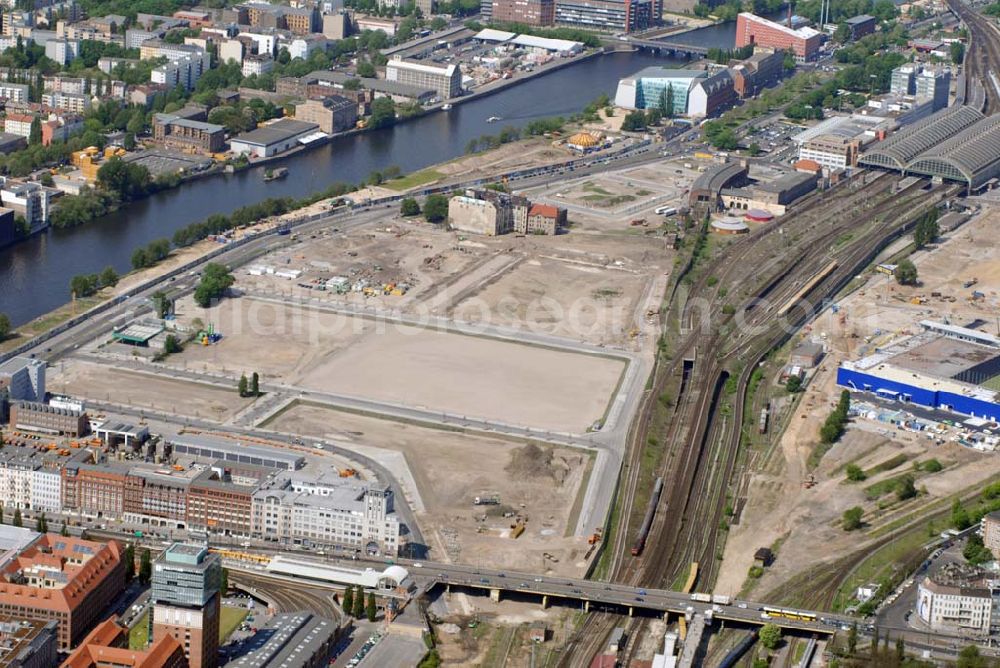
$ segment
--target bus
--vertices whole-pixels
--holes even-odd
[[[658,208],[654,210],[657,215],[661,215],[667,217],[675,215],[678,211],[676,207],[663,206]]]

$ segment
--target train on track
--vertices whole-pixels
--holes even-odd
[[[636,539],[631,549],[632,556],[638,556],[642,554],[650,531],[660,497],[662,493],[663,483],[663,477],[657,477],[654,486],[643,521]]]
[[[788,609],[784,609],[764,606],[763,613],[770,617],[774,617],[794,620],[806,622],[815,622],[817,618],[815,614]]]
[[[783,317],[812,291],[815,287],[832,273],[837,268],[838,264],[836,261],[831,261],[825,268],[813,277],[790,299],[781,307],[777,313],[778,317]]]

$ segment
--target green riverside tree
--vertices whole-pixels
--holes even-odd
[[[150,583],[152,571],[152,563],[150,550],[148,548],[144,548],[141,553],[138,575],[140,583],[145,585]]]
[[[438,223],[446,219],[448,215],[448,198],[443,195],[430,195],[426,198],[423,210],[424,216],[427,221],[431,223]]]
[[[377,612],[377,608],[375,596],[373,592],[369,592],[367,600],[366,608],[366,612],[367,618],[369,622],[373,622],[376,620]]]
[[[124,553],[124,561],[126,582],[130,582],[135,576],[135,548],[134,544],[130,543],[126,545]]]
[[[31,123],[29,131],[28,144],[33,146],[41,144],[42,138],[42,130],[40,118],[35,116]]]
[[[342,604],[342,608],[347,615],[351,615],[353,611],[353,588],[349,586],[345,588]]]
[[[18,507],[15,511],[12,523],[14,527],[23,527],[23,521],[20,509]]]
[[[363,588],[359,585],[354,596],[352,613],[354,617],[359,619],[365,616],[365,600]]]

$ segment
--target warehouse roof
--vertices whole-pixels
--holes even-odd
[[[240,135],[233,140],[243,143],[264,146],[274,144],[318,129],[318,124],[288,119],[282,119],[274,123]]]
[[[233,668],[303,668],[314,665],[316,653],[322,650],[336,633],[338,628],[337,624],[330,620],[305,611],[277,615],[267,622],[249,641],[246,654],[228,664]]]
[[[487,28],[478,32],[473,39],[495,42],[505,42],[517,37],[515,33]]]
[[[854,25],[861,24],[865,23],[869,21],[875,20],[875,17],[865,14],[860,15],[856,16],[850,18],[845,21],[848,25]]]
[[[582,48],[583,43],[569,40],[544,38],[530,35],[519,35],[511,41],[515,45],[533,48],[541,48],[556,52],[563,52],[570,51]]]

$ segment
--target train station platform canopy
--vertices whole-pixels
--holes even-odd
[[[328,582],[334,584],[348,586],[361,586],[366,589],[387,592],[406,590],[411,584],[409,573],[404,567],[393,564],[380,571],[371,568],[355,569],[322,562],[294,558],[282,555],[275,555],[267,565],[265,571],[277,575],[286,575],[301,578]]]
[[[977,189],[1000,174],[1000,115],[985,117],[980,111],[968,106],[952,106],[904,128],[871,148],[859,161],[862,166],[899,170],[904,174],[916,174],[965,183],[971,189]]]

